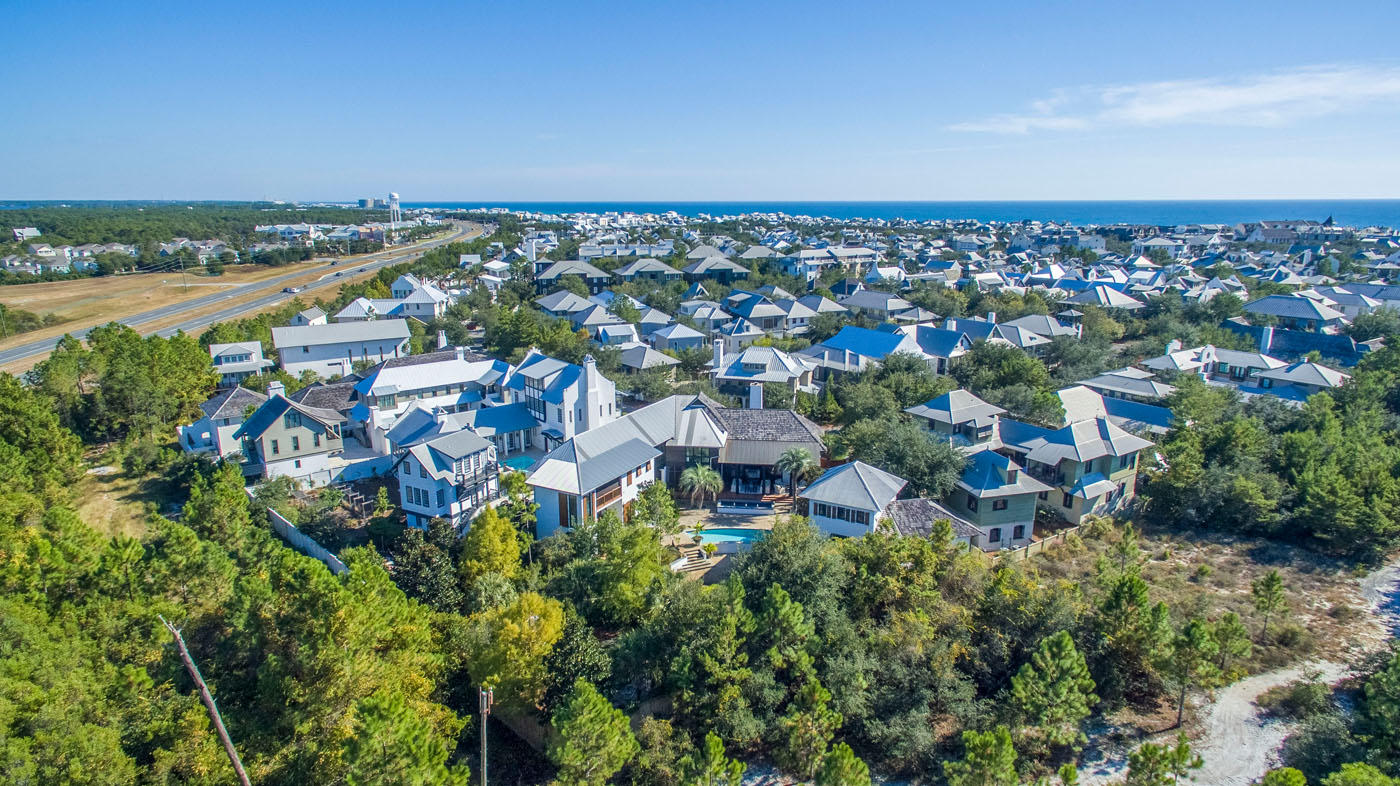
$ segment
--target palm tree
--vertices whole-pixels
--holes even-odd
[[[696,464],[687,468],[682,472],[679,483],[681,489],[691,495],[692,506],[698,506],[702,504],[706,496],[711,496],[717,499],[717,495],[723,488],[723,481],[719,473],[709,466]]]
[[[818,466],[810,451],[802,447],[792,447],[783,452],[775,463],[775,467],[778,471],[790,475],[790,495],[795,498],[798,481],[807,479],[814,473]]]

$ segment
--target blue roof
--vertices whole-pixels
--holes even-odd
[[[1013,461],[990,450],[982,450],[969,457],[967,465],[960,479],[974,490],[981,491],[997,489],[1004,485],[1002,477],[998,470],[1004,471],[1012,467]]]
[[[821,343],[825,347],[836,350],[849,351],[865,357],[881,359],[893,352],[903,340],[903,336],[856,326],[846,325],[837,334]]]
[[[502,433],[533,428],[538,424],[526,405],[522,402],[475,410],[471,428],[479,432],[489,429],[494,433]]]
[[[1121,418],[1163,429],[1170,428],[1172,421],[1172,413],[1169,408],[1123,399],[1104,396],[1102,399],[1106,413],[1112,417]]]

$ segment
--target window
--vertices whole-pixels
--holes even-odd
[[[319,432],[313,434],[313,447],[320,447],[321,443],[321,436]]]
[[[1122,456],[1119,459],[1118,466],[1120,469],[1129,467],[1134,465],[1136,453]]]
[[[1038,493],[1037,497],[1041,500],[1048,500],[1048,491],[1043,491]]]
[[[279,452],[279,445],[278,440],[270,440],[271,454],[276,456]]]
[[[1006,510],[1008,506],[1008,500],[1004,499],[998,499],[993,501],[993,510],[996,511],[1002,510]]]
[[[427,478],[428,476],[426,470],[426,465],[420,465],[419,470],[419,478]]]
[[[978,498],[971,494],[968,494],[966,502],[968,510],[975,511],[978,509]]]
[[[1062,507],[1068,508],[1072,508],[1073,500],[1073,496],[1069,493],[1063,494]]]
[[[402,465],[402,473],[406,476],[411,476],[412,472],[411,460],[406,459]]]
[[[1000,527],[990,529],[989,538],[992,543],[1000,543],[1002,530]]]
[[[295,460],[294,463],[294,467],[299,469],[300,467],[301,469],[301,460]]]
[[[1013,540],[1021,540],[1025,535],[1025,529],[1024,525],[1016,525],[1013,529]]]
[[[291,439],[291,445],[293,451],[299,451],[300,447],[299,436],[293,435]]]
[[[445,506],[445,489],[439,488],[436,495],[437,497],[437,506],[440,508]]]
[[[309,346],[303,346],[302,348],[304,354],[309,353]]]

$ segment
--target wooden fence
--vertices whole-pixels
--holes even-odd
[[[1079,525],[1065,529],[1060,530],[1040,540],[1034,541],[1020,548],[1001,551],[990,555],[993,564],[1005,559],[1009,561],[1020,561],[1042,552],[1054,545],[1063,544],[1068,536],[1079,531]]]

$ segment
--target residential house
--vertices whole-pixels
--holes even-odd
[[[907,408],[905,412],[926,423],[930,432],[957,445],[985,445],[995,437],[999,416],[1005,413],[1004,409],[984,401],[966,390],[955,389],[924,403]]]
[[[451,524],[461,533],[469,529],[471,520],[492,500],[500,496],[499,475],[495,445],[470,430],[464,429],[408,447],[390,470],[398,485],[400,501],[409,525],[425,528],[432,519],[439,518]]]
[[[913,305],[896,295],[875,290],[866,290],[862,289],[841,298],[838,302],[849,311],[863,313],[877,320],[884,321],[889,320],[902,312],[910,310]]]
[[[792,411],[773,409],[734,409],[721,406],[703,396],[677,395],[655,402],[596,429],[578,435],[549,453],[531,470],[528,480],[539,508],[536,515],[538,536],[543,537],[609,509],[618,510],[625,518],[630,516],[630,505],[642,488],[653,481],[676,485],[686,467],[699,464],[714,467],[721,475],[724,489],[719,496],[722,504],[756,507],[772,504],[763,497],[779,493],[788,479],[774,467],[783,452],[794,447],[805,449],[818,459],[824,451],[820,427]]]
[[[1125,431],[1107,418],[1100,417],[1092,420],[1074,422],[1057,429],[1049,429],[1008,419],[1000,419],[998,425],[999,452],[1017,459],[1032,477],[1055,488],[1038,495],[1039,506],[1050,514],[1074,524],[1080,523],[1085,515],[1111,513],[1124,508],[1135,496],[1139,454],[1154,443]]]
[[[597,370],[596,362],[591,355],[585,357],[582,366],[551,358],[533,347],[502,383],[507,403],[523,402],[541,426],[540,432],[546,451],[574,437],[616,419],[619,415],[615,385]]]
[[[612,275],[587,262],[580,260],[564,260],[553,263],[538,273],[535,279],[537,292],[542,293],[547,292],[558,287],[562,278],[571,275],[581,278],[591,294],[596,294],[609,286],[612,280]]]
[[[1092,305],[1106,309],[1115,309],[1125,311],[1133,311],[1144,307],[1144,303],[1118,290],[1106,285],[1099,284],[1091,286],[1065,299],[1063,302],[1078,305]]]
[[[1269,395],[1300,403],[1315,393],[1329,391],[1342,386],[1350,379],[1349,375],[1310,361],[1302,361],[1259,373],[1257,387],[1241,388],[1242,392]]]
[[[1261,320],[1272,323],[1280,328],[1316,333],[1338,333],[1345,324],[1346,318],[1342,312],[1309,298],[1295,295],[1271,295],[1246,303],[1243,310],[1256,325]]]
[[[687,281],[697,282],[704,279],[712,279],[724,284],[729,284],[748,277],[750,270],[742,265],[720,256],[711,256],[688,264],[682,270],[684,276]]]
[[[1155,379],[1151,371],[1129,367],[1102,373],[1077,383],[1095,391],[1105,398],[1113,398],[1146,403],[1160,402],[1176,391],[1175,387]]]
[[[239,442],[246,474],[255,474],[267,479],[286,476],[312,488],[332,483],[335,476],[329,460],[343,452],[342,429],[344,418],[339,412],[311,407],[291,401],[285,396],[282,384],[274,381],[269,386],[267,399],[230,437]]]
[[[222,390],[200,405],[203,416],[192,424],[180,427],[178,431],[178,440],[184,452],[209,454],[217,461],[240,453],[243,445],[233,436],[243,424],[247,413],[260,407],[268,398],[263,394],[237,386]]]
[[[365,370],[353,384],[356,403],[350,414],[355,433],[362,443],[381,455],[391,454],[400,446],[392,443],[386,436],[411,406],[422,406],[432,410],[441,409],[448,413],[462,412],[504,402],[501,385],[510,368],[505,362],[456,347],[423,354],[390,359]]]
[[[814,526],[826,534],[843,537],[857,537],[876,531],[877,522],[888,517],[887,509],[907,484],[905,479],[860,461],[855,461],[830,468],[800,492],[798,496],[805,505],[808,517]]]
[[[988,551],[1021,547],[1031,542],[1034,528],[1038,498],[1043,494],[1048,495],[1053,489],[1024,471],[1013,459],[989,449],[972,452],[963,472],[945,503],[949,510],[985,535],[976,545]]]
[[[325,311],[315,305],[300,312],[293,316],[289,323],[292,326],[325,325],[328,321]]]
[[[704,346],[706,340],[704,334],[683,324],[675,323],[650,333],[647,339],[655,349],[660,350],[680,351]]]
[[[593,309],[597,304],[590,300],[567,290],[561,289],[538,298],[534,302],[535,306],[551,316],[572,321],[575,314]]]
[[[761,392],[763,384],[780,384],[790,389],[794,395],[798,391],[814,392],[813,373],[817,365],[805,356],[787,353],[772,347],[751,346],[733,354],[727,354],[721,342],[715,341],[712,371],[716,388],[721,392],[733,395],[752,395],[751,386],[757,383]]]
[[[277,349],[280,367],[291,374],[298,375],[308,370],[320,376],[344,376],[352,373],[357,363],[369,365],[408,354],[410,332],[406,321],[401,319],[279,327],[272,328],[273,345]]]
[[[680,279],[683,274],[660,260],[652,258],[642,258],[629,263],[614,270],[613,275],[620,280],[627,282],[646,281],[660,283]]]
[[[273,365],[272,361],[264,358],[261,342],[255,341],[220,344],[210,344],[209,350],[215,371],[220,374],[219,388],[235,387],[248,377],[261,374],[263,370]]]

